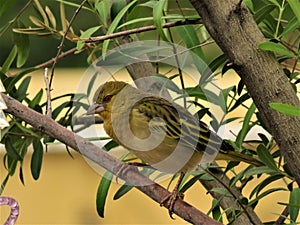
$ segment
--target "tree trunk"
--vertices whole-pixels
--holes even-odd
[[[242,1],[236,0],[189,0],[202,18],[205,26],[212,37],[217,43],[233,64],[235,69],[245,84],[266,125],[278,144],[291,172],[300,186],[300,134],[299,130],[300,124],[300,117],[286,116],[275,111],[270,108],[269,103],[274,102],[279,102],[293,105],[300,106],[299,100],[282,69],[278,63],[274,55],[269,52],[263,51],[258,49],[258,44],[265,41],[263,35],[260,31],[252,16]]]

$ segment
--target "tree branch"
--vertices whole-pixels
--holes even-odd
[[[287,116],[271,109],[269,103],[276,102],[286,103],[291,105],[300,106],[299,100],[282,69],[278,63],[274,55],[269,52],[259,50],[257,45],[265,41],[263,35],[260,31],[252,16],[244,4],[239,4],[241,0],[214,1],[204,0],[189,0],[202,18],[203,22],[211,36],[217,43],[233,64],[235,69],[245,84],[254,102],[258,109],[263,120],[274,137],[281,151],[284,156],[290,170],[300,186],[300,134],[299,130],[300,124],[300,117]]]
[[[156,30],[156,26],[152,25],[148,26],[147,26],[129,30],[126,30],[119,32],[107,35],[100,36],[96,37],[84,38],[73,38],[74,41],[83,41],[86,43],[96,42],[100,42],[109,39],[111,39],[119,37],[127,36],[133,34],[140,33],[153,30]],[[202,22],[201,18],[196,20],[188,20],[172,22],[167,23],[163,24],[163,28],[170,28],[170,27],[186,25],[191,24],[201,24]]]
[[[155,201],[159,203],[171,193],[161,186],[155,183],[148,178],[141,174],[130,166],[118,160],[90,142],[62,126],[50,118],[39,113],[29,108],[12,98],[2,93],[1,94],[8,108],[5,111],[23,120],[40,131],[53,137],[70,147],[79,152],[84,156],[116,175],[117,173],[120,178],[133,185],[139,190],[147,195]],[[181,217],[185,220],[193,224],[203,225],[205,224],[216,225],[220,225],[222,224],[214,220],[202,212],[182,200],[178,199],[174,206],[174,213]],[[144,186],[138,184],[151,184]],[[124,172],[120,173],[121,168]]]

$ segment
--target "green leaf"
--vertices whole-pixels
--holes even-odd
[[[25,78],[24,79],[20,85],[19,86],[17,90],[17,96],[19,97],[17,97],[19,101],[21,101],[27,96],[27,92],[31,79],[31,77],[29,76]]]
[[[111,20],[114,20],[120,11],[125,7],[126,7],[127,2],[125,1],[127,0],[114,0],[113,2],[112,0],[111,11],[110,9],[111,16],[110,14]]]
[[[99,14],[100,18],[102,22],[105,26],[106,28],[107,24],[107,20],[110,12],[110,0],[103,0],[101,1],[97,1],[95,5],[96,8]]]
[[[2,67],[1,70],[2,73],[6,73],[10,68],[13,62],[17,55],[17,47],[15,44],[11,51],[9,55],[6,59],[5,62],[4,62]]]
[[[77,4],[73,2],[61,0],[57,0],[56,1],[65,4],[63,5],[67,5],[73,7],[77,9],[80,7],[80,4]],[[82,9],[93,12],[93,10],[85,6],[83,6]]]
[[[284,175],[282,174],[273,174],[275,175],[270,175],[269,177],[264,180],[258,185],[253,189],[249,196],[249,198],[252,198],[255,193],[256,195],[257,196],[260,192],[260,191],[268,185],[275,181],[276,181],[284,177]]]
[[[163,26],[163,18],[162,20],[164,10],[166,5],[167,0],[160,0],[154,5],[153,10],[153,21],[155,26],[157,30],[160,35],[161,39],[167,42],[169,42],[169,41],[165,33],[162,24]]]
[[[92,89],[95,84],[95,81],[98,76],[98,73],[95,73],[90,80],[88,86],[86,94],[87,93],[86,95],[88,96],[92,95],[91,94]],[[92,100],[95,101],[95,99]]]
[[[42,165],[43,157],[43,146],[40,140],[39,139],[35,139],[33,142],[33,149],[34,149],[31,160],[31,172],[34,179],[36,180],[39,178]]]
[[[214,192],[221,195],[221,196],[228,197],[232,197],[232,195],[227,189],[223,188],[213,188],[209,191]]]
[[[300,23],[296,17],[292,19],[288,22],[288,23],[286,27],[284,29],[282,33],[280,34],[279,38],[283,37],[287,34],[293,31],[299,27],[300,25]]]
[[[290,194],[289,203],[290,206],[289,209],[291,221],[296,222],[298,217],[300,205],[300,188],[294,188],[291,192]],[[295,206],[299,206],[297,207],[295,207]],[[293,204],[294,206],[293,208]]]
[[[264,20],[276,7],[276,6],[272,4],[267,4],[269,5],[266,5],[262,7],[254,14],[254,18],[257,24],[258,24]]]
[[[176,84],[176,83],[167,77],[163,75],[157,74],[158,75],[153,75],[152,78],[155,82],[155,83],[160,84],[163,89],[164,87],[179,94],[182,94],[182,92]]]
[[[16,148],[13,146],[12,141],[10,138],[7,138],[5,142],[5,148],[9,157],[12,157],[10,158],[18,161],[21,161],[22,159],[22,158],[19,154]]]
[[[16,33],[15,31],[13,34],[14,43],[16,44],[18,52],[17,61],[17,67],[19,68],[23,66],[27,60],[27,59],[29,55],[30,46],[29,45],[29,38],[28,34]],[[18,27],[16,28],[24,28],[24,25],[20,22],[18,22]]]
[[[7,79],[8,83],[4,82],[4,84],[6,88],[7,92],[11,94],[12,92],[16,92],[15,87],[16,83],[20,80],[27,74],[32,72],[36,70],[35,68],[30,68],[23,70],[17,75],[12,78],[13,79],[9,78]],[[13,93],[15,94],[17,93]]]
[[[134,187],[126,184],[125,184],[121,186],[115,194],[113,198],[113,200],[116,200],[120,198],[127,193]]]
[[[217,221],[218,221],[222,223],[223,219],[222,218],[222,214],[220,206],[219,207],[220,203],[219,200],[218,200],[214,198],[213,197],[212,205],[211,209],[212,208],[211,214],[212,212],[213,218]]]
[[[262,174],[274,174],[279,172],[275,171],[267,166],[262,166],[260,167],[254,167],[246,171],[244,175],[246,176],[250,176]]]
[[[15,121],[15,125],[22,131],[27,134],[29,134],[35,137],[39,138],[39,136],[32,130],[24,126],[19,122]]]
[[[262,144],[260,144],[257,148],[257,154],[260,160],[267,166],[271,169],[275,171],[279,171],[279,169],[278,169],[272,156],[268,149]]]
[[[292,10],[297,18],[299,23],[300,23],[300,4],[299,0],[289,0],[288,2]]]
[[[80,38],[87,38],[91,37],[91,35],[95,33],[95,32],[101,28],[101,26],[95,26],[97,27],[92,27],[88,29],[81,34]],[[77,49],[78,51],[82,49],[83,48],[85,43],[83,42],[85,41],[78,41],[77,44]]]
[[[120,145],[119,144],[113,140],[110,141],[104,145],[103,149],[106,151],[112,150],[111,149],[116,147]]]
[[[291,58],[295,58],[296,57],[293,52],[292,52],[286,48],[286,47],[279,43],[270,42],[268,41],[269,42],[264,42],[259,44],[258,47],[259,49],[267,51],[272,51],[272,52],[280,54]]]
[[[244,102],[249,99],[250,99],[250,97],[249,93],[247,93],[243,94],[240,98],[237,99],[235,103],[229,110],[229,112],[230,112],[237,108]]]
[[[261,199],[270,194],[277,191],[287,191],[287,189],[283,188],[271,188],[267,190],[266,191],[259,195],[253,200],[249,202],[248,206],[250,206],[256,203]]]
[[[43,94],[43,89],[40,89],[40,90],[32,100],[30,101],[29,106],[30,108],[34,109],[41,101]]]
[[[281,6],[278,2],[277,0],[266,0],[269,2],[273,4],[279,8],[281,8]]]
[[[131,2],[125,7],[121,10],[112,22],[110,26],[107,31],[106,35],[112,34],[114,32],[118,25],[121,20],[127,12],[131,6],[135,4],[137,1],[138,0],[134,0]],[[105,58],[105,54],[106,55],[110,40],[108,39],[103,42],[102,53],[102,57]]]
[[[104,210],[107,197],[109,188],[110,188],[111,182],[113,175],[111,172],[107,171],[106,171],[102,178],[98,187],[96,199],[96,204],[97,212],[100,217],[104,218]]]
[[[208,66],[203,72],[203,74],[201,74],[201,77],[199,83],[201,85],[207,81],[207,79],[211,77],[212,73],[216,71],[219,68],[226,63],[227,59],[227,57],[223,54],[216,58],[211,62],[210,62]]]
[[[72,104],[72,102],[70,101],[66,101],[68,102],[65,102],[60,105],[52,111],[52,117],[54,120],[57,119],[58,115],[62,112],[62,110],[71,106]]]
[[[201,48],[200,47],[196,48],[193,47],[201,45],[200,44],[200,40],[199,42],[198,36],[196,32],[194,27],[192,25],[188,25],[186,26],[180,26],[176,27],[177,33],[178,33],[185,44],[187,48],[192,48],[192,52],[193,52],[200,58],[204,60],[205,58],[204,54]]]
[[[9,9],[15,5],[16,1],[17,0],[0,0],[0,18],[6,13],[7,13]]]
[[[281,113],[291,116],[300,116],[300,109],[299,107],[286,104],[282,103],[269,103],[270,107],[276,110]]]
[[[24,177],[22,164],[21,163],[19,170],[19,178],[22,184],[25,186],[25,182]]]
[[[251,128],[250,123],[251,118],[254,113],[256,109],[256,107],[254,103],[252,103],[247,112],[244,119],[243,123],[242,128],[239,132],[236,139],[236,143],[239,148],[243,147],[242,146],[242,144],[246,136],[250,129]]]
[[[180,190],[181,193],[184,193],[185,192],[191,187],[198,181],[199,181],[200,177],[204,175],[204,171],[202,174],[197,175],[193,177],[187,182],[184,184]]]

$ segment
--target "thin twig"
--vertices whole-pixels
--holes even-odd
[[[52,118],[52,111],[51,96],[50,92],[51,92],[48,76],[48,69],[46,66],[44,73],[44,77],[46,88],[45,87],[47,97],[47,101],[46,114],[49,118]]]
[[[85,43],[100,42],[109,39],[117,38],[118,37],[125,36],[138,33],[154,30],[156,30],[156,26],[152,25],[148,26],[133,29],[129,30],[126,30],[111,34],[107,35],[100,36],[96,37],[84,38],[73,38],[73,41],[84,41]],[[199,19],[195,19],[197,20],[188,20],[172,22],[167,23],[163,24],[162,28],[168,28],[178,26],[186,25],[191,24],[189,25],[196,24],[201,24],[203,20]]]
[[[64,42],[69,31],[73,22],[87,0],[83,0],[82,2],[76,10],[73,15],[66,30],[65,31],[59,46],[58,47],[58,51],[56,57],[54,59],[51,71],[50,82],[49,81],[49,86],[51,89],[54,74],[55,68],[59,55],[61,54],[64,43]]]
[[[58,57],[54,58],[51,59],[41,64],[35,66],[34,68],[37,69],[43,68],[49,66],[51,66],[55,61],[59,61],[58,60],[63,58],[71,54],[72,54],[77,51],[77,50],[76,46],[75,48],[73,48],[65,52],[61,53]]]
[[[2,29],[0,33],[0,37],[4,34],[11,25],[24,13],[28,7],[32,4],[33,0],[29,0],[31,1],[28,1],[26,5],[22,8],[14,18],[8,23],[6,27]]]

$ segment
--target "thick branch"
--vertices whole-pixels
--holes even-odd
[[[98,147],[52,120],[52,119],[36,112],[10,97],[7,96],[1,92],[1,94],[6,103],[8,108],[5,111],[21,119],[42,132],[47,134],[55,138],[70,147],[79,152],[84,156],[110,171],[114,174],[118,174],[120,178],[131,184],[135,185],[136,188],[144,193],[154,200],[159,203],[170,193],[161,186],[155,183],[135,170],[131,169],[129,165],[123,163]],[[191,223],[200,225],[203,224],[219,225],[221,224],[187,203],[179,199],[176,202],[174,208],[174,213]],[[138,185],[139,184],[151,184],[146,186]],[[125,172],[119,173],[121,169]]]
[[[245,84],[265,123],[277,142],[298,185],[300,185],[300,134],[299,130],[300,124],[300,118],[283,115],[273,110],[269,107],[269,103],[274,102],[280,102],[300,106],[300,102],[288,80],[273,54],[258,49],[258,44],[265,41],[263,36],[249,11],[243,3],[239,0],[223,0],[219,1],[203,0],[189,0],[201,16],[204,24],[211,35],[235,67],[235,69]]]

